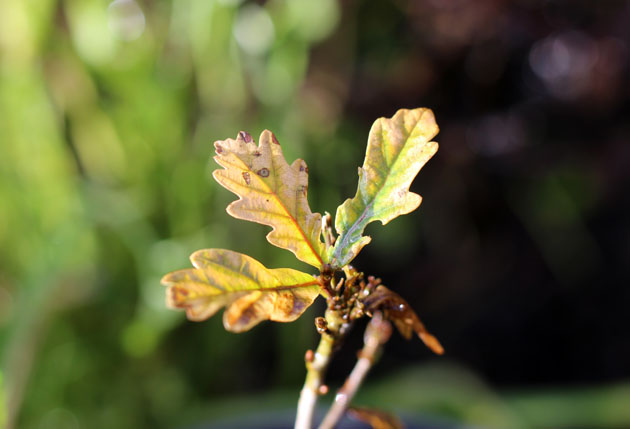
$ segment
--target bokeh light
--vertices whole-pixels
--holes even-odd
[[[143,34],[146,24],[146,20],[143,12],[138,3],[133,0],[116,0],[111,2],[108,8],[109,18],[108,24],[111,31],[119,38],[123,40],[130,41],[137,39]]]
[[[274,25],[268,13],[264,8],[253,3],[244,7],[239,11],[234,24],[234,36],[240,47],[249,54],[254,55],[260,55],[267,52],[270,48],[274,39]]]
[[[599,56],[597,44],[586,35],[576,31],[550,36],[538,42],[532,49],[529,56],[530,65],[538,77],[542,80],[549,91],[558,98],[569,99],[580,96],[587,90],[588,82],[595,78],[593,72]]]

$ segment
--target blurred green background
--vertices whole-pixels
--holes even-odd
[[[10,428],[194,428],[224,418],[272,409],[292,410],[304,377],[303,354],[318,342],[312,319],[322,311],[321,302],[294,324],[263,324],[240,336],[223,331],[219,316],[200,324],[187,322],[182,313],[165,309],[161,275],[188,266],[187,255],[202,247],[227,248],[250,254],[268,266],[307,269],[288,252],[273,247],[263,240],[268,228],[229,218],[224,208],[235,197],[212,181],[212,143],[246,130],[256,137],[265,127],[276,132],[288,160],[305,158],[310,170],[309,202],[314,211],[334,211],[354,190],[369,128],[375,118],[392,115],[399,108],[432,107],[441,128],[441,149],[412,186],[425,197],[421,209],[386,226],[372,225],[367,231],[375,238],[356,262],[406,297],[448,350],[445,358],[434,358],[419,343],[394,339],[358,401],[410,415],[484,427],[630,427],[630,339],[628,328],[630,239],[629,2],[457,0],[395,1],[280,0],[258,1],[220,0],[3,0],[0,5],[0,423]],[[329,376],[333,388],[341,383],[361,342],[356,331]]]

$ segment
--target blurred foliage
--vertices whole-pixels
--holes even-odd
[[[2,372],[0,372],[0,424],[3,428],[7,423],[7,418],[6,401],[3,381]]]
[[[289,161],[299,157],[310,160],[309,202],[314,211],[336,206],[353,192],[370,122],[401,107],[432,106],[443,131],[438,137],[442,149],[417,186],[425,201],[418,215],[368,230],[375,243],[356,265],[371,267],[416,307],[450,354],[501,387],[566,383],[608,383],[630,378],[627,321],[630,245],[628,90],[630,5],[626,1],[588,2],[419,1],[201,0],[4,0],[0,2],[0,345],[2,368],[0,418],[19,428],[179,427],[212,419],[210,403],[239,392],[265,398],[266,392],[287,389],[296,397],[304,375],[303,352],[317,341],[311,322],[317,306],[292,325],[264,324],[246,335],[225,334],[218,318],[196,326],[165,307],[160,275],[188,265],[187,254],[204,247],[229,248],[255,256],[266,266],[309,269],[262,239],[268,228],[232,219],[223,210],[233,197],[209,180],[211,143],[244,130],[274,129]],[[514,397],[513,405],[530,413],[534,425],[629,425],[630,418],[618,408],[627,397],[627,386],[577,392],[564,390]],[[517,421],[495,394],[469,414],[451,411],[468,382],[458,375],[439,406],[425,408],[426,402],[409,403],[409,413],[430,412],[477,425]],[[378,372],[421,360],[420,346],[393,342]],[[434,397],[440,393],[437,385],[408,387],[409,397]],[[555,420],[573,406],[581,408],[584,421]],[[337,381],[349,364],[343,358],[331,378]],[[381,398],[400,388],[387,384]],[[230,409],[245,412],[248,402]]]
[[[4,206],[0,220],[2,307],[2,335],[10,414],[21,410],[20,428],[66,417],[49,414],[68,407],[79,421],[95,427],[169,426],[175,414],[196,396],[170,357],[164,339],[182,320],[164,308],[164,292],[158,281],[164,272],[183,266],[191,249],[202,247],[226,247],[234,241],[272,265],[282,263],[280,253],[262,252],[259,240],[247,240],[264,229],[230,223],[223,210],[230,195],[215,195],[215,186],[209,183],[207,165],[212,141],[244,129],[276,128],[279,136],[292,142],[287,151],[292,159],[304,152],[304,141],[321,141],[333,132],[306,133],[300,123],[312,120],[297,91],[305,75],[309,47],[332,31],[340,11],[332,0],[317,8],[312,2],[271,2],[263,6],[230,1],[181,1],[144,3],[70,0],[30,3],[11,1],[0,4],[2,54],[0,87],[2,144],[0,198]],[[205,347],[203,359],[216,367],[204,376],[208,381],[231,365],[232,355],[249,346],[241,339],[232,339],[220,347]],[[301,356],[310,336],[303,341],[279,340]]]

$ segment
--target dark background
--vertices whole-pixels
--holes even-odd
[[[630,4],[626,1],[509,1],[492,0],[350,1],[51,1],[38,9],[16,1],[0,4],[0,202],[0,340],[2,355],[0,420],[19,428],[184,427],[270,409],[292,410],[304,377],[303,353],[318,342],[312,319],[323,311],[321,301],[292,325],[265,323],[240,336],[223,331],[219,316],[197,325],[165,307],[161,275],[188,266],[187,255],[202,247],[227,248],[250,254],[268,266],[308,269],[288,253],[265,243],[267,228],[230,218],[223,209],[235,197],[212,180],[212,142],[246,130],[256,137],[265,127],[276,133],[290,162],[299,156],[309,164],[311,209],[331,212],[354,192],[369,129],[375,118],[393,115],[398,108],[430,107],[441,129],[438,154],[423,168],[411,189],[424,197],[420,209],[387,224],[367,227],[373,239],[353,265],[379,278],[408,301],[447,350],[443,357],[434,357],[419,340],[392,338],[357,402],[428,419],[492,427],[618,427],[630,425],[630,338],[628,331],[630,236]],[[361,341],[359,325],[329,371],[331,387],[337,387],[351,368]]]

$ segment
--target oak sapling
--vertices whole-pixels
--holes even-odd
[[[408,340],[414,332],[434,353],[443,354],[443,349],[437,339],[427,331],[414,311],[402,297],[381,284],[381,280],[359,271],[349,265],[371,238],[362,234],[369,223],[379,220],[384,225],[398,216],[415,210],[421,204],[421,197],[409,191],[411,183],[421,168],[437,152],[438,144],[430,140],[439,132],[431,109],[418,108],[413,110],[401,109],[393,117],[377,119],[370,130],[365,160],[360,170],[357,194],[337,208],[334,225],[330,214],[312,213],[307,201],[308,167],[300,158],[289,165],[274,134],[264,130],[257,145],[249,134],[241,131],[236,138],[215,142],[215,161],[223,168],[214,171],[213,176],[223,186],[240,197],[226,208],[231,216],[273,227],[266,237],[271,244],[291,251],[300,260],[318,269],[317,276],[288,268],[270,269],[249,256],[225,249],[205,249],[193,253],[190,258],[194,267],[169,273],[161,281],[167,288],[167,305],[185,310],[188,318],[195,321],[205,320],[224,307],[223,322],[225,329],[234,332],[244,332],[264,320],[287,322],[295,320],[321,295],[326,299],[327,308],[323,317],[315,318],[316,329],[322,336],[315,352],[309,350],[305,356],[307,375],[298,403],[295,429],[311,429],[317,397],[327,391],[324,376],[332,355],[355,320],[370,317],[357,363],[319,427],[333,428],[347,410],[354,394],[391,333],[391,323]],[[354,408],[352,415],[377,427],[388,428],[400,427],[400,420],[381,412]]]

